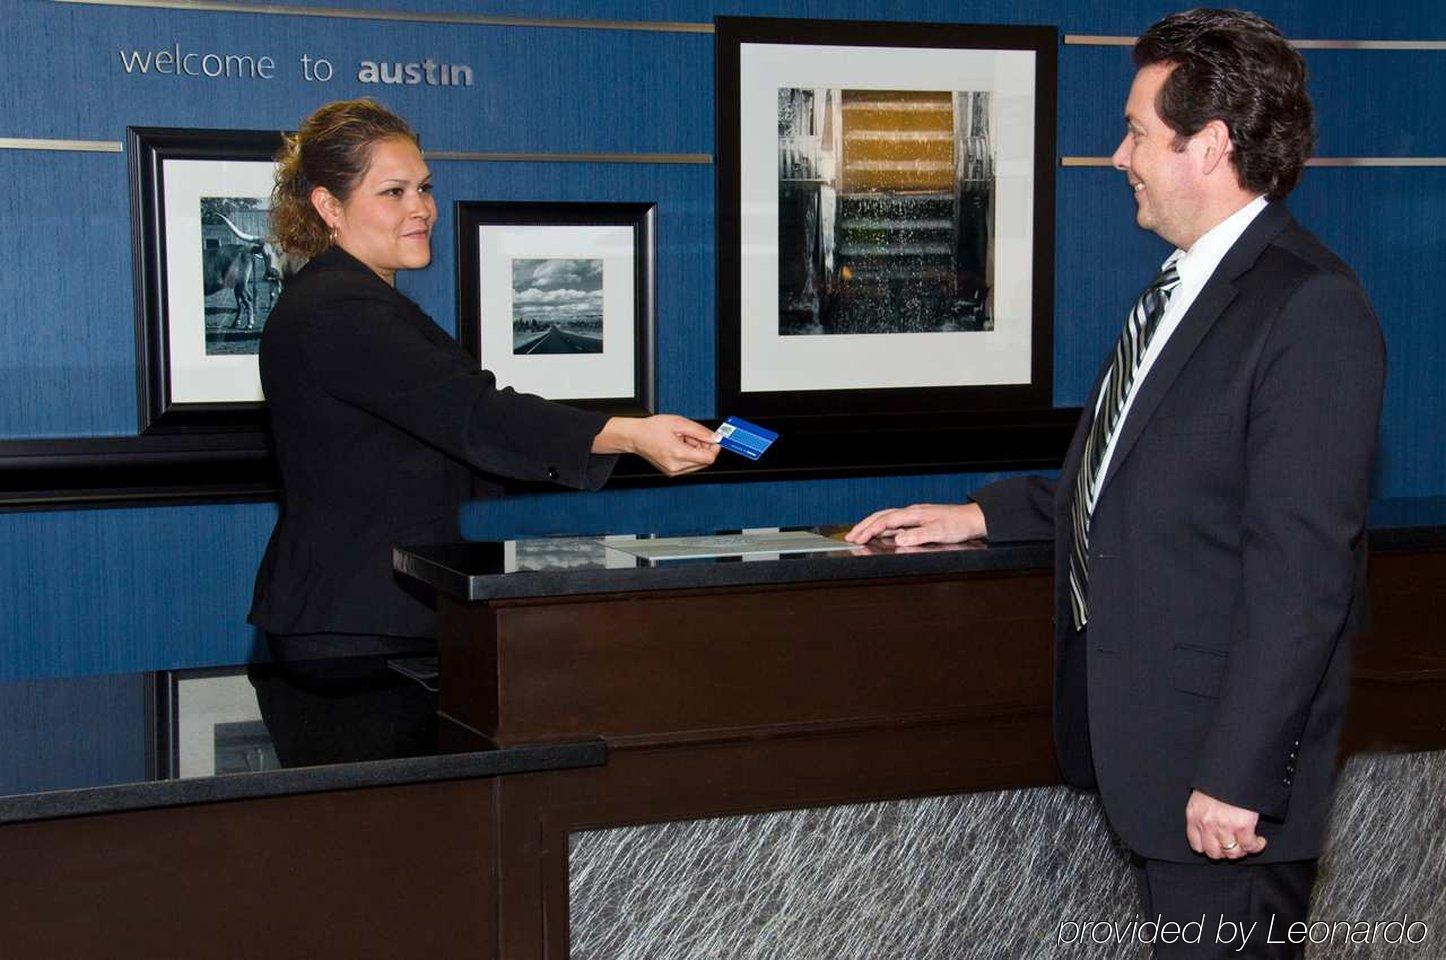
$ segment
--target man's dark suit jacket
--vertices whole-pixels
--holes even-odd
[[[1353,272],[1290,217],[1283,204],[1269,204],[1227,253],[1140,384],[1100,490],[1090,527],[1089,623],[1083,635],[1074,632],[1067,597],[1071,502],[1083,444],[1092,424],[1093,394],[1067,453],[1058,484],[1035,478],[1011,478],[976,491],[991,540],[1056,538],[1055,732],[1058,760],[1068,782],[1099,788],[1108,818],[1126,844],[1146,858],[1199,861],[1186,842],[1184,809],[1192,788],[1262,815],[1259,831],[1269,842],[1258,862],[1318,857],[1350,679],[1350,637],[1365,617],[1365,519],[1384,375],[1384,348],[1377,321]]]
[[[607,418],[503,388],[412,302],[351,256],[334,247],[312,260],[287,284],[267,322],[260,346],[261,379],[270,411],[282,488],[282,513],[259,570],[249,622],[280,634],[328,632],[416,637],[435,635],[435,615],[429,604],[403,589],[392,573],[392,546],[458,541],[458,507],[471,488],[470,468],[505,477],[554,482],[593,490],[605,481],[616,458],[589,455],[589,447]]]

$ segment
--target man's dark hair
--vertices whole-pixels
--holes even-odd
[[[1242,187],[1265,194],[1271,200],[1282,200],[1298,182],[1304,163],[1313,153],[1315,137],[1313,107],[1306,91],[1306,68],[1303,58],[1272,23],[1251,12],[1201,8],[1167,16],[1149,28],[1137,41],[1132,55],[1137,68],[1163,63],[1174,67],[1160,90],[1155,110],[1176,135],[1176,149],[1213,119],[1220,119],[1229,129],[1234,149],[1233,164]]]

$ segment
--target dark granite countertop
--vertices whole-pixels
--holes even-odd
[[[434,661],[378,657],[355,658],[245,667],[0,683],[0,713],[44,714],[42,725],[31,738],[8,744],[0,763],[0,824],[139,809],[602,765],[607,755],[602,740],[500,749],[472,730],[436,713]]]
[[[617,548],[619,539],[649,539],[645,537],[552,537],[521,541],[465,543],[397,548],[394,552],[394,568],[448,595],[469,600],[495,600],[597,593],[740,586],[779,583],[939,575],[965,571],[997,571],[1048,568],[1053,562],[1052,542],[1004,543],[974,543],[897,549],[881,542],[858,547],[841,541],[845,527],[821,527],[811,531],[838,539],[838,551],[659,560],[640,559]]]
[[[772,583],[944,575],[961,572],[1025,570],[1051,567],[1053,560],[1052,542],[1002,543],[979,542],[950,546],[899,548],[877,541],[861,548],[841,541],[847,526],[808,528],[839,540],[839,550],[832,552],[657,561],[638,558],[618,549],[618,541],[645,538],[653,535],[614,537],[553,537],[525,540],[398,547],[394,552],[394,568],[443,594],[472,601],[517,599],[582,594],[758,585]],[[1446,547],[1446,497],[1378,500],[1371,505],[1369,541],[1373,551]]]

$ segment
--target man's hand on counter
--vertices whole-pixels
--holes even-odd
[[[953,505],[933,504],[918,504],[902,508],[890,508],[877,511],[857,523],[845,536],[845,541],[862,544],[879,537],[892,537],[897,546],[914,546],[933,543],[950,544],[988,536],[982,509],[975,503]]]

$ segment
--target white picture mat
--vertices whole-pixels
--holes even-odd
[[[163,161],[163,220],[165,236],[166,304],[170,391],[172,403],[237,402],[263,400],[257,355],[206,355],[202,261],[201,198],[206,197],[250,197],[263,200],[271,195],[275,166],[271,161],[227,161],[170,159]]]
[[[495,375],[499,385],[557,400],[632,397],[636,391],[635,367],[636,335],[636,239],[634,227],[606,225],[483,225],[478,226],[479,320],[481,364]],[[603,350],[601,354],[514,355],[513,350],[513,261],[519,259],[590,259],[603,261]]]
[[[744,43],[740,47],[740,390],[744,392],[1020,384],[1031,383],[1035,112],[1035,55],[1032,51],[895,48]],[[794,336],[779,335],[777,100],[779,88],[822,88],[942,91],[990,91],[995,167],[993,330],[973,332]]]
[[[245,674],[183,679],[177,683],[176,690],[178,777],[212,776],[216,774],[215,727],[219,724],[262,720],[255,690]]]

